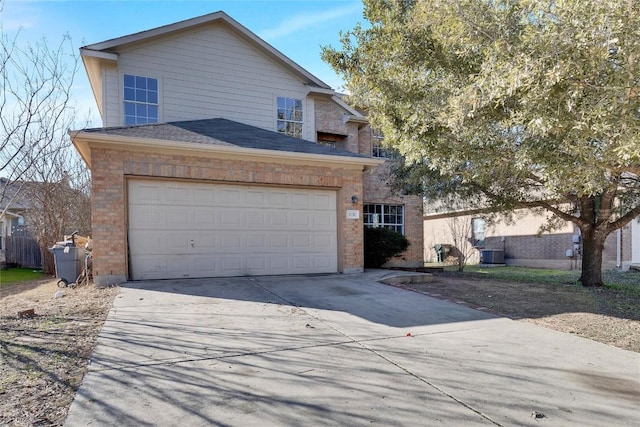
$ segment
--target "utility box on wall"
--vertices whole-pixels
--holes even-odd
[[[504,264],[504,250],[493,250],[489,249],[487,250],[481,250],[480,255],[480,264]]]

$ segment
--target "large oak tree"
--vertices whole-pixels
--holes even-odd
[[[364,0],[367,23],[342,35],[342,48],[324,47],[323,57],[345,79],[351,102],[368,110],[372,124],[385,134],[386,143],[400,151],[406,162],[397,174],[407,188],[431,198],[454,200],[464,205],[506,211],[522,208],[545,208],[558,220],[571,221],[580,229],[583,242],[582,285],[602,286],[602,253],[606,237],[640,214],[640,3],[636,0],[495,0]]]

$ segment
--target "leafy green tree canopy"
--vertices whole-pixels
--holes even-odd
[[[372,125],[384,133],[386,143],[401,151],[406,164],[397,172],[405,187],[431,198],[455,200],[467,206],[510,210],[523,207],[548,209],[557,218],[575,223],[581,230],[583,241],[583,272],[581,280],[584,285],[602,285],[601,271],[602,253],[605,237],[640,214],[640,52],[640,3],[636,0],[365,0],[365,17],[370,25],[357,27],[341,36],[342,49],[324,47],[323,56],[345,79],[352,103],[368,110]]]

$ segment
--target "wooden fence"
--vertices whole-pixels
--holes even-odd
[[[26,235],[13,235],[5,238],[6,247],[5,254],[5,261],[6,265],[12,265],[24,268],[42,269],[42,255],[38,244],[36,240]]]

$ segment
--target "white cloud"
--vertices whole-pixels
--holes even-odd
[[[354,3],[348,6],[328,10],[319,13],[313,12],[309,12],[297,14],[282,22],[276,27],[259,32],[259,36],[266,40],[272,40],[290,35],[304,29],[322,24],[326,22],[344,17],[361,11],[362,4],[358,3]]]

